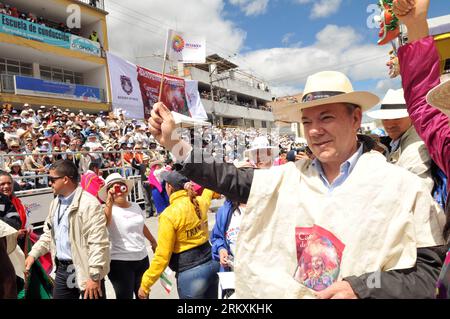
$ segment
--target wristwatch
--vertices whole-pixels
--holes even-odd
[[[100,279],[100,275],[98,272],[97,274],[91,275],[90,274],[90,278],[94,281],[99,281]]]

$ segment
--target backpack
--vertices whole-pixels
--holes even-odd
[[[447,187],[448,179],[444,172],[432,161],[431,168],[431,172],[434,183],[434,186],[432,191],[432,195],[436,202],[444,209],[447,201],[448,192]]]

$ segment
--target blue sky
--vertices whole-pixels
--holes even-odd
[[[257,15],[248,16],[234,5],[227,1],[225,7],[226,17],[234,21],[236,25],[247,32],[246,47],[253,49],[270,48],[278,46],[282,46],[281,40],[286,33],[296,33],[291,39],[293,43],[300,41],[305,45],[311,44],[315,38],[315,34],[328,24],[335,24],[341,26],[351,26],[358,30],[366,42],[372,42],[376,41],[378,30],[370,29],[366,27],[366,21],[370,14],[366,12],[368,6],[376,2],[372,0],[343,0],[338,12],[327,17],[311,19],[310,14],[313,3],[309,3],[302,5],[295,2],[295,0],[279,0],[275,1],[269,1],[265,13]],[[448,14],[450,14],[450,4],[448,0],[431,0],[429,17],[433,17]]]
[[[307,47],[314,45],[316,41],[316,34],[322,30],[328,25],[335,25],[341,27],[350,27],[354,29],[359,37],[357,42],[359,45],[376,43],[379,29],[372,29],[367,27],[367,20],[374,10],[367,11],[370,5],[375,1],[365,0],[355,0],[329,1],[339,4],[337,11],[323,17],[311,17],[314,3],[319,2],[319,0],[312,1],[304,0],[304,4],[299,3],[299,0],[274,0],[268,1],[265,11],[258,14],[248,15],[227,0],[225,7],[225,16],[246,32],[245,44],[241,52],[244,53],[277,47],[288,47],[292,46]],[[377,77],[371,79],[353,81],[356,90],[374,90],[379,84],[379,91],[383,91],[389,87],[400,88],[399,80],[389,80],[386,75],[385,79]],[[429,17],[433,17],[450,14],[450,6],[448,0],[433,0],[430,5]],[[280,85],[275,78],[273,85]],[[387,52],[391,46],[385,46]],[[318,69],[314,66],[314,72]],[[301,71],[307,73],[307,69]],[[294,84],[294,87],[302,88]],[[385,65],[378,63],[381,67]],[[384,79],[384,83],[379,82]]]

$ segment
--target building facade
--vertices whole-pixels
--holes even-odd
[[[96,112],[110,109],[110,89],[105,52],[108,51],[108,41],[106,19],[107,13],[104,9],[104,0],[85,0],[81,1],[69,0],[1,0],[0,11],[0,104],[9,104],[20,109],[26,103],[34,109],[42,105],[68,109],[72,111],[81,110],[88,112]]]
[[[428,22],[430,30],[430,34],[434,37],[435,43],[439,53],[440,57],[441,73],[450,73],[450,15],[446,15],[428,19]]]
[[[273,96],[269,88],[265,82],[245,72],[239,70],[238,66],[227,60],[215,54],[207,57],[205,64],[188,64],[184,66],[178,65],[178,75],[188,79],[198,81],[199,85],[199,90],[202,102],[208,115],[208,119],[216,125],[222,127],[239,127],[270,128],[274,127],[274,118],[271,109],[267,104],[271,101]]]

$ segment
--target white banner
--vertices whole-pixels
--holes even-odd
[[[119,108],[124,112],[127,118],[143,119],[149,117],[153,104],[157,102],[160,88],[161,74],[151,70],[143,68],[120,58],[110,53],[107,53],[112,95],[112,102],[113,110],[116,114]],[[198,82],[175,77],[166,74],[164,78],[163,92],[161,96],[161,101],[168,106],[170,110],[183,114],[188,115],[197,120],[207,120],[207,114],[202,104],[198,90]]]
[[[170,29],[168,33],[167,46],[167,51],[169,58],[169,60],[178,62],[187,63],[205,63],[206,59],[206,42],[205,37],[188,35],[184,33],[175,31]]]
[[[201,101],[200,95],[198,89],[198,81],[189,80],[185,80],[185,92],[187,100],[188,107],[192,118],[197,119],[203,120],[207,120],[207,114],[203,105]]]
[[[100,43],[89,40],[75,35],[71,35],[70,38],[70,46],[72,50],[75,50],[90,54],[97,56],[101,56],[101,48]]]
[[[33,224],[37,223],[44,222],[46,218],[49,213],[50,204],[54,197],[53,193],[51,189],[38,193],[34,193],[30,195],[26,195],[20,196],[20,199],[28,211],[29,215],[27,217],[29,224]]]
[[[112,106],[114,111],[120,108],[127,118],[144,119],[144,113],[143,102],[140,87],[138,80],[137,66],[129,62],[110,53],[107,53],[108,66],[110,78],[112,97]]]

